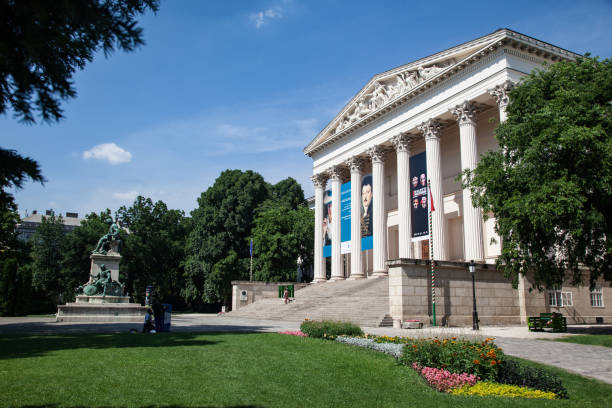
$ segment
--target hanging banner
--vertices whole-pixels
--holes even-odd
[[[324,191],[323,208],[323,223],[322,227],[323,231],[323,257],[331,257],[332,230],[332,194],[331,190]]]
[[[341,254],[350,253],[351,249],[351,185],[350,181],[341,185]]]
[[[428,239],[429,235],[428,216],[428,203],[427,184],[426,161],[426,152],[410,157],[410,170],[411,180],[410,184],[411,210],[412,236],[412,241],[419,241]]]
[[[372,210],[373,202],[373,194],[372,175],[368,174],[362,178],[361,187],[361,212],[360,216],[361,236],[361,251],[373,249],[373,214]]]

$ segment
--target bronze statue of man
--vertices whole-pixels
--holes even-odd
[[[117,252],[121,252],[121,244],[122,242],[119,238],[120,227],[109,217],[106,219],[106,223],[109,224],[109,229],[108,233],[102,236],[99,240],[96,247],[92,252],[93,253],[106,255],[110,248],[111,242],[118,242]]]

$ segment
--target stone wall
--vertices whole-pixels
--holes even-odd
[[[541,292],[535,289],[528,291],[532,283],[529,276],[525,277],[524,282],[515,290],[508,279],[491,264],[477,264],[475,279],[477,311],[481,325],[499,325],[526,324],[526,316],[538,316],[543,312],[558,312],[567,318],[568,324],[594,324],[599,316],[604,324],[612,322],[611,308],[606,305],[606,299],[612,303],[612,288],[601,281],[604,307],[595,307],[591,305],[591,293],[588,287],[563,286],[562,292],[572,292],[572,306],[556,307],[549,306],[548,292]],[[419,320],[426,324],[432,324],[432,306],[431,271],[428,261],[413,259],[388,260],[389,272],[389,291],[390,313],[396,325],[399,320]],[[437,325],[472,326],[473,301],[471,276],[465,262],[451,262],[437,261],[435,283]]]
[[[307,283],[285,282],[262,282],[240,281],[232,281],[232,310],[236,310],[263,298],[274,298],[278,297],[278,286],[294,285],[294,291],[307,286]],[[241,291],[246,291],[247,296],[247,300],[241,300]]]

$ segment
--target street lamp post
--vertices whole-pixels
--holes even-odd
[[[472,259],[468,265],[468,267],[469,271],[472,277],[473,299],[473,330],[479,330],[479,322],[477,310],[475,290],[475,275],[476,265]]]

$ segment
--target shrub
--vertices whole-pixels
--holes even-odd
[[[538,390],[533,390],[526,387],[522,387],[515,385],[501,384],[489,382],[479,382],[472,386],[466,386],[450,390],[451,393],[455,395],[467,395],[490,396],[516,397],[525,398],[537,398],[556,399],[555,393]]]
[[[360,327],[351,323],[347,322],[321,321],[316,321],[305,319],[300,326],[301,331],[310,337],[331,339],[332,340],[339,336],[360,336],[364,334]]]
[[[492,343],[493,339],[489,338],[480,343],[471,342],[464,340],[455,340],[451,339],[407,339],[400,361],[404,364],[410,366],[414,363],[422,367],[430,367],[448,370],[449,372],[459,374],[464,373],[473,374],[484,380],[494,381],[497,376],[498,368],[504,357],[502,350]]]
[[[429,367],[421,367],[414,363],[413,364],[413,368],[423,376],[430,386],[438,390],[438,391],[447,392],[455,388],[460,388],[464,386],[471,386],[477,383],[478,379],[475,375],[464,373],[459,374],[451,373],[447,370]]]
[[[527,366],[515,360],[506,359],[499,367],[496,379],[497,383],[528,387],[534,389],[551,392],[555,394],[560,398],[564,399],[568,399],[568,394],[559,377],[551,373],[544,370]]]

